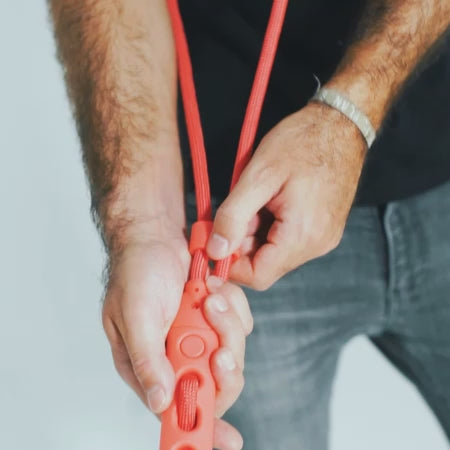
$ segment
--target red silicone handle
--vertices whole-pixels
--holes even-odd
[[[185,289],[178,314],[168,334],[166,345],[166,353],[173,366],[176,377],[176,386],[174,398],[168,409],[164,411],[161,417],[162,422],[160,450],[211,450],[213,446],[213,435],[216,386],[210,370],[210,356],[218,347],[218,339],[216,334],[205,320],[202,310],[203,303],[208,293],[204,282],[200,280],[191,280],[186,283]]]

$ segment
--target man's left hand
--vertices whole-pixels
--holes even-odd
[[[207,248],[209,256],[217,261],[240,249],[240,258],[231,266],[230,279],[258,290],[265,290],[285,274],[310,260],[328,253],[339,244],[356,191],[366,152],[366,145],[363,137],[355,125],[339,112],[325,105],[312,102],[301,110],[285,118],[264,137],[231,193],[219,207]]]

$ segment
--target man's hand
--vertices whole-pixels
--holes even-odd
[[[165,355],[165,338],[178,310],[190,260],[183,231],[184,223],[182,164],[178,139],[176,97],[177,90],[175,51],[166,0],[48,0],[69,94],[73,104],[83,151],[83,160],[91,186],[92,210],[110,258],[110,276],[103,309],[103,323],[111,345],[115,363],[120,374],[146,404],[158,413],[167,408],[174,394],[174,372]],[[217,387],[216,414],[219,418],[235,400],[243,385],[242,373],[245,335],[251,330],[251,316],[245,296],[239,288],[228,283],[215,288],[213,279],[208,282],[211,293],[215,289],[228,307],[226,311],[216,312],[208,306],[218,297],[214,294],[206,303],[205,314],[219,335],[220,347],[210,360]],[[242,448],[242,438],[235,429],[221,420],[216,420],[214,446],[224,450]]]
[[[309,260],[322,255],[335,248],[340,241],[357,186],[363,163],[365,151],[365,142],[357,127],[339,112],[321,104],[311,103],[300,111],[286,118],[265,136],[232,192],[217,210],[213,232],[207,248],[210,256],[215,259],[220,259],[239,248],[242,256],[231,266],[230,279],[259,290],[268,288],[283,275]]]
[[[166,237],[160,233],[158,238],[129,242],[112,261],[111,274],[103,309],[103,325],[111,345],[115,366],[122,377],[153,412],[160,413],[168,407],[173,397],[175,379],[173,369],[165,353],[165,338],[178,310],[190,260],[185,237],[181,231]],[[220,346],[211,359],[211,369],[217,385],[215,433],[214,437],[215,447],[224,450],[242,449],[242,438],[237,430],[219,418],[234,402],[242,390],[245,343],[245,337],[252,330],[252,318],[246,297],[240,288],[230,283],[223,284],[217,277],[209,277],[207,284],[210,295],[205,303],[205,316],[219,336]]]
[[[326,106],[311,103],[276,126],[263,140],[233,191],[218,210],[207,250],[212,259],[222,259],[241,247],[242,257],[231,267],[230,278],[258,289],[266,289],[286,273],[309,260],[327,253],[339,243],[357,186],[363,163],[365,143],[358,129],[340,113]],[[426,9],[422,0],[395,0],[388,2],[379,0],[368,2],[357,29],[355,40],[350,46],[336,71],[326,86],[341,92],[368,116],[377,131],[380,127],[390,106],[413,70],[426,53],[448,29],[450,21],[450,1],[428,0]]]

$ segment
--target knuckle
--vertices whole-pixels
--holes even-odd
[[[296,258],[291,256],[291,258],[289,258],[281,264],[280,268],[277,274],[277,276],[272,279],[272,284],[273,284],[277,281],[283,276],[288,273],[299,265],[296,260]]]
[[[245,325],[245,330],[246,336],[248,336],[253,332],[254,326],[254,319],[252,314],[251,313]]]
[[[104,331],[108,337],[109,339],[109,332],[111,320],[109,313],[106,309],[107,308],[103,307],[101,318]]]
[[[224,289],[229,297],[236,300],[240,302],[244,297],[245,299],[245,294],[242,288],[236,284],[231,282],[226,282],[228,283],[224,284]]]
[[[280,172],[281,162],[279,159],[270,159],[265,161],[252,169],[251,176],[253,185],[258,185],[265,184],[268,180],[272,179],[272,177]]]
[[[341,241],[342,237],[342,232],[337,232],[339,233],[335,233],[330,237],[324,238],[321,243],[320,247],[320,256],[321,256],[325,255],[334,250],[338,247]]]
[[[120,340],[120,336],[116,326],[111,316],[106,312],[102,312],[102,323],[103,329],[106,335],[112,349],[115,350],[119,347]]]
[[[332,250],[331,245],[331,240],[329,236],[328,228],[321,224],[312,229],[310,228],[307,235],[307,246],[310,254],[314,257],[319,257],[324,255]]]
[[[236,217],[237,217],[238,213],[235,209],[235,207],[231,204],[225,200],[218,208],[216,214],[216,221],[226,226],[234,223]]]
[[[237,378],[236,389],[236,397],[238,397],[242,391],[244,387],[245,383],[245,379],[243,374],[244,373],[240,372]]]
[[[241,370],[230,376],[228,381],[226,390],[225,391],[225,395],[231,399],[231,403],[234,402],[239,395],[242,391],[244,387],[244,376]]]
[[[110,317],[111,313],[110,312],[110,303],[109,298],[106,293],[103,301],[101,313],[102,323],[104,327]]]
[[[217,412],[220,418],[235,402],[241,393],[244,387],[245,382],[242,372],[230,378],[229,383],[226,388],[225,388],[219,392],[218,402],[216,403],[221,405]]]
[[[131,363],[128,353],[125,347],[121,345],[116,344],[112,344],[111,349],[115,369],[123,378],[125,374],[132,370]]]
[[[232,285],[230,292],[230,300],[238,306],[243,307],[248,307],[248,301],[247,297],[245,293],[241,287],[237,285]]]
[[[336,249],[339,245],[341,240],[341,236],[338,235],[338,236],[332,238],[330,242],[328,247],[328,251],[331,251]]]
[[[130,357],[132,364],[134,372],[137,378],[144,387],[145,388],[150,387],[150,381],[152,370],[153,370],[151,362],[148,358],[140,356],[141,355],[131,354]]]
[[[340,229],[335,235],[334,240],[335,247],[339,246],[343,238],[344,233],[344,229]]]
[[[330,249],[327,244],[323,244],[321,241],[321,243],[317,245],[315,253],[312,255],[312,259],[321,257],[326,255],[331,251],[331,247]]]
[[[222,314],[220,322],[218,325],[222,330],[224,335],[229,335],[236,332],[237,317],[233,311],[229,310],[227,312],[223,313]]]
[[[123,375],[125,372],[130,366],[130,362],[128,358],[124,358],[121,351],[119,350],[114,350],[113,353],[114,357],[113,355],[114,366],[116,370],[119,374]]]
[[[251,287],[257,291],[261,291],[260,292],[268,290],[273,284],[275,280],[272,279],[272,277],[266,276],[255,276],[252,281],[251,286]]]

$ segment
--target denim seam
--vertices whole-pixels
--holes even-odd
[[[386,289],[385,302],[384,315],[385,329],[387,329],[392,322],[393,310],[393,302],[397,288],[397,283],[398,279],[396,269],[396,250],[394,244],[394,236],[396,233],[395,229],[391,225],[391,219],[394,214],[393,204],[388,204],[385,209],[382,224],[382,226],[385,236],[387,258],[386,263],[387,267],[386,274],[387,278],[386,283]]]

